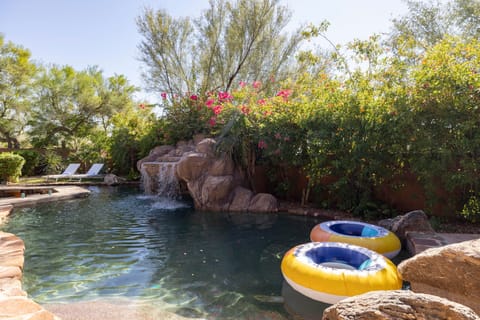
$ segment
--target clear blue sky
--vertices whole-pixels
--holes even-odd
[[[80,71],[89,66],[98,65],[106,77],[115,74],[123,74],[136,86],[143,87],[140,73],[142,66],[138,59],[137,46],[141,39],[136,27],[135,20],[145,6],[164,9],[174,16],[188,16],[197,17],[202,10],[208,8],[208,0],[32,0],[0,0],[0,31],[7,39],[30,50],[34,60],[47,64],[70,65]],[[293,13],[291,24],[292,29],[302,23],[318,23],[327,19],[331,24],[327,35],[334,43],[343,44],[356,38],[365,39],[374,33],[388,32],[391,25],[390,20],[408,11],[403,0],[281,0]],[[141,91],[137,98],[158,99]]]

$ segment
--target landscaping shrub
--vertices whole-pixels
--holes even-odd
[[[136,164],[138,160],[147,155],[151,148],[164,142],[165,141],[161,140],[163,123],[162,119],[156,121],[150,111],[146,110],[144,105],[140,105],[139,110],[128,109],[124,112],[118,114],[113,117],[113,122],[115,127],[108,141],[107,149],[112,161],[112,172],[116,174],[127,175],[131,178],[135,176],[134,172],[138,172],[136,169]]]
[[[3,182],[17,182],[19,177],[20,177],[22,172],[22,168],[26,160],[22,156],[9,152],[5,153],[0,153],[0,180]]]
[[[164,139],[167,144],[174,144],[179,141],[183,140],[188,141],[196,134],[205,133],[209,132],[209,121],[208,112],[204,109],[206,97],[193,94],[188,94],[184,96],[179,96],[167,97],[164,92],[163,97],[164,97],[163,104],[165,120],[164,131]]]
[[[193,102],[197,111],[189,115],[194,117],[200,114],[211,135],[217,137],[219,150],[229,152],[245,171],[247,178],[252,179],[256,164],[265,164],[278,174],[274,176],[279,195],[286,195],[292,183],[282,180],[284,168],[299,168],[306,174],[313,201],[319,205],[351,211],[361,216],[377,217],[393,215],[395,211],[378,198],[375,191],[382,186],[398,181],[392,188],[402,188],[401,177],[406,174],[415,176],[425,193],[426,201],[421,208],[435,214],[463,213],[471,219],[476,207],[474,200],[479,197],[478,162],[480,155],[480,109],[480,47],[478,41],[465,41],[455,38],[447,38],[428,49],[418,64],[406,65],[400,57],[389,55],[387,50],[372,44],[357,42],[352,47],[357,56],[368,60],[368,71],[359,67],[347,76],[331,73],[303,74],[294,81],[280,84],[275,96],[264,96],[259,83],[251,84],[240,83],[239,88],[230,92],[219,92]]]
[[[21,156],[25,159],[25,164],[23,165],[22,172],[22,176],[34,176],[42,173],[40,168],[39,167],[42,156],[39,152],[32,150],[18,150],[20,151],[15,151],[15,154],[17,154]]]
[[[65,164],[61,156],[57,154],[57,153],[53,151],[47,150],[42,156],[39,164],[41,168],[41,172],[44,174],[57,174],[63,171],[64,168],[66,168],[67,164]]]

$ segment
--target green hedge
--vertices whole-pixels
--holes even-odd
[[[19,177],[20,177],[22,172],[22,168],[25,162],[25,159],[19,155],[11,153],[0,153],[0,179],[2,183],[9,182],[17,182]]]

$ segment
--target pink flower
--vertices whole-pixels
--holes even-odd
[[[248,115],[250,112],[250,108],[244,105],[242,105],[241,108],[241,112],[246,115]]]
[[[280,133],[276,133],[275,136],[276,139],[281,139],[281,134]]]
[[[260,105],[265,105],[266,104],[266,100],[265,99],[261,99],[256,102]]]
[[[264,140],[260,140],[258,143],[258,148],[261,149],[265,149],[267,148],[267,144]]]
[[[193,94],[193,95],[190,96],[190,99],[195,101],[198,100],[198,96]]]
[[[261,82],[259,81],[254,81],[252,85],[253,87],[253,88],[257,89],[261,87]]]
[[[162,92],[161,95],[162,98],[165,99],[167,98],[167,93],[166,92]]]
[[[290,139],[287,135],[287,137],[284,137],[284,141],[287,141],[285,142],[290,141]]]
[[[243,88],[246,86],[246,82],[242,81],[240,81],[239,84],[240,87]]]
[[[220,114],[223,108],[222,105],[217,105],[213,107],[213,111],[215,115],[216,115]]]
[[[219,92],[218,95],[219,100],[221,101],[225,101],[233,99],[233,95],[232,97],[228,92]]]
[[[208,99],[205,103],[208,108],[211,108],[214,102],[215,102],[214,99]]]
[[[211,117],[209,121],[210,126],[212,127],[216,125],[216,117]]]
[[[282,97],[283,97],[285,101],[289,99],[287,98],[291,95],[292,91],[290,90],[282,90],[277,93],[277,96]]]

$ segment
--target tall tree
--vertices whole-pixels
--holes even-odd
[[[272,79],[281,80],[288,78],[292,73],[292,63],[295,53],[303,39],[299,30],[290,35],[283,31],[292,16],[286,7],[279,5],[279,0],[210,0],[209,8],[193,21],[189,18],[174,18],[164,11],[148,9],[137,20],[138,29],[143,38],[139,46],[141,58],[147,68],[144,77],[150,89],[160,92],[168,92],[172,94],[182,94],[186,92],[203,93],[214,90],[228,91],[240,81],[250,82],[259,81],[264,84],[264,89],[268,90]]]
[[[393,19],[393,25],[390,35],[390,42],[396,53],[407,58],[416,63],[423,53],[429,48],[436,44],[447,36],[457,36],[467,39],[477,39],[480,35],[480,1],[476,0],[456,0],[444,3],[439,0],[422,1],[416,0],[405,0],[409,10],[407,14],[397,19]]]
[[[135,90],[123,76],[116,76],[106,79],[103,76],[101,71],[94,67],[78,72],[69,66],[52,66],[42,70],[38,82],[38,91],[32,113],[34,121],[30,121],[32,141],[36,146],[66,146],[77,138],[87,137],[91,130],[99,126],[103,127],[104,131],[108,130],[110,117],[117,112],[132,104],[132,95]]]
[[[11,42],[5,42],[4,38],[0,33],[0,142],[5,142],[9,148],[20,147],[20,142],[19,137],[25,128],[28,116],[30,97],[33,82],[36,71],[36,66],[30,59],[30,52],[27,50]]]

